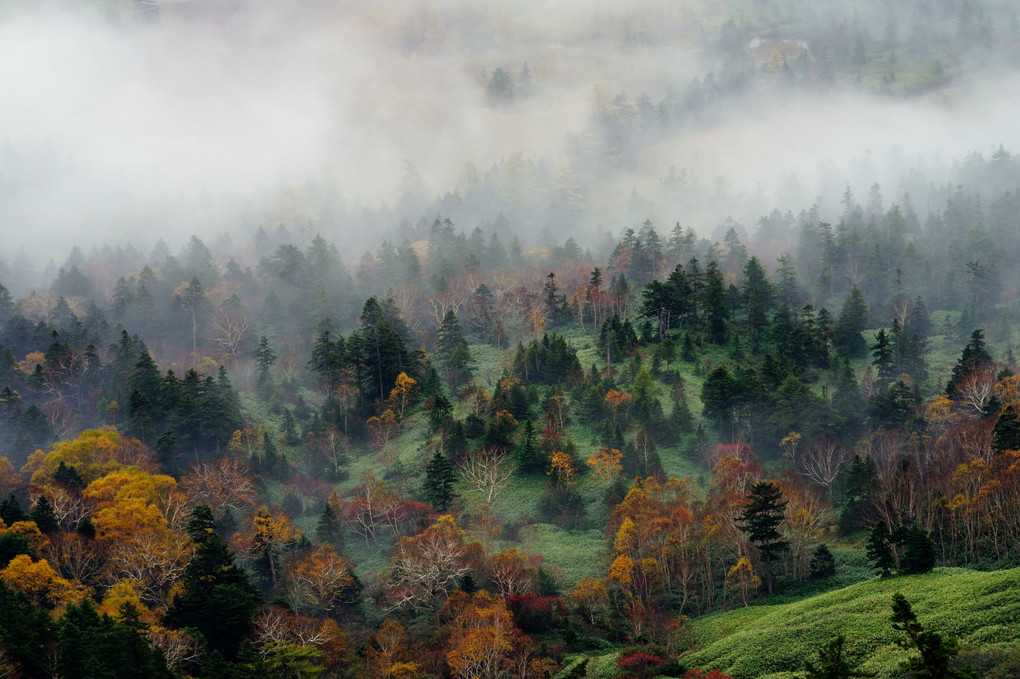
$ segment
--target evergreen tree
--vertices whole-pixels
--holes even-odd
[[[975,329],[971,334],[970,339],[953,369],[951,378],[946,387],[945,394],[951,399],[956,399],[959,385],[972,371],[990,367],[992,363],[992,359],[985,347],[985,341],[982,329]]]
[[[906,633],[911,643],[919,652],[919,656],[912,657],[902,663],[903,668],[919,679],[977,679],[977,675],[969,665],[959,669],[950,669],[949,664],[959,652],[959,642],[955,639],[945,639],[939,634],[925,630],[919,622],[910,604],[901,593],[894,593],[892,606],[893,612],[891,619],[895,630]]]
[[[721,427],[730,421],[732,410],[737,402],[738,394],[737,383],[724,365],[720,365],[709,374],[703,383],[701,397],[704,407],[703,415]]]
[[[1020,418],[1012,404],[1007,404],[1001,411],[994,427],[992,449],[997,455],[1005,451],[1020,449]]]
[[[768,326],[768,313],[772,307],[774,293],[772,285],[767,279],[764,269],[756,257],[751,257],[744,266],[743,275],[743,283],[740,293],[741,302],[743,305],[746,328],[749,335],[751,354],[758,354]]]
[[[84,481],[76,467],[66,465],[62,459],[53,475],[54,481],[62,484],[70,489],[78,488],[80,489],[85,487]]]
[[[902,531],[901,543],[903,547],[903,554],[900,560],[899,569],[900,574],[918,574],[930,572],[934,568],[936,561],[936,555],[934,542],[922,527],[914,523]]]
[[[253,629],[253,620],[259,606],[259,592],[251,583],[247,574],[235,564],[234,557],[223,540],[215,533],[212,512],[208,506],[200,505],[192,511],[187,530],[197,549],[182,578],[182,590],[173,597],[164,619],[165,624],[175,628],[193,628],[201,634],[210,649],[230,659],[235,658],[242,639]]]
[[[521,470],[526,473],[536,473],[545,471],[545,461],[537,444],[535,429],[532,420],[528,419],[523,423],[523,433],[517,448],[517,456],[518,464]]]
[[[454,477],[453,467],[442,452],[437,450],[426,467],[426,472],[422,490],[423,499],[438,511],[445,512],[456,495],[453,489]]]
[[[872,364],[876,369],[878,378],[877,382],[880,387],[884,387],[889,384],[896,373],[893,358],[893,346],[884,328],[877,333],[874,344],[869,347],[872,353]]]
[[[171,679],[174,675],[167,669],[165,659],[160,651],[152,648],[142,632],[148,627],[138,620],[138,611],[130,604],[125,604],[121,611],[124,619],[118,622],[106,615],[100,616],[89,599],[85,599],[81,604],[69,606],[57,624],[57,658],[56,669],[59,676],[71,679],[121,679]]]
[[[297,445],[301,440],[298,434],[296,423],[290,409],[285,407],[283,413],[280,432],[288,445]]]
[[[257,367],[257,383],[260,387],[269,381],[271,368],[275,363],[277,359],[277,354],[270,345],[266,336],[261,336],[258,345],[252,354]]]
[[[855,671],[844,657],[843,651],[845,639],[843,635],[839,635],[826,646],[819,650],[818,665],[813,664],[809,661],[805,663],[806,679],[847,679],[871,677],[876,676],[872,673]]]
[[[840,511],[839,526],[842,533],[849,534],[859,529],[869,519],[869,512],[875,491],[875,483],[877,475],[877,467],[872,457],[855,455],[847,472],[844,484],[843,495],[843,506]]]
[[[328,542],[339,549],[343,544],[343,538],[341,530],[341,524],[332,503],[328,500],[324,504],[317,523],[317,536],[321,542]]]
[[[814,551],[809,564],[809,576],[813,579],[820,579],[830,577],[835,574],[835,561],[831,552],[825,544],[820,544]]]
[[[45,651],[50,644],[52,633],[52,624],[49,614],[44,610],[33,605],[24,594],[8,587],[4,580],[0,578],[0,644],[7,656],[16,665],[12,676],[41,677],[50,676],[51,659]]]
[[[59,530],[59,524],[52,507],[45,495],[41,495],[36,502],[29,515],[29,519],[35,522],[40,531],[44,533],[51,533]]]
[[[175,447],[177,439],[172,430],[167,429],[157,438],[154,446],[154,450],[163,468],[170,474],[176,476],[179,471],[177,458]]]
[[[868,310],[862,292],[854,285],[848,294],[836,323],[833,334],[833,344],[837,351],[850,358],[863,358],[867,355],[868,347],[861,333],[867,326]]]
[[[20,503],[14,494],[10,494],[7,498],[0,502],[0,519],[8,526],[18,521],[23,521],[28,518],[23,509]]]
[[[438,363],[442,370],[444,379],[454,395],[458,394],[463,386],[470,382],[473,373],[475,360],[471,355],[456,314],[451,310],[445,314],[438,332],[436,347],[436,355]]]
[[[891,538],[887,524],[883,521],[879,521],[871,530],[866,547],[867,558],[871,561],[873,569],[877,571],[881,577],[888,577],[896,565],[891,543]]]
[[[758,549],[764,559],[767,589],[769,595],[773,594],[772,560],[775,556],[789,547],[789,543],[783,540],[778,528],[784,519],[784,512],[787,502],[782,500],[782,491],[778,485],[770,482],[762,481],[753,485],[748,494],[748,503],[744,508],[739,518],[741,530],[748,534],[748,538]]]

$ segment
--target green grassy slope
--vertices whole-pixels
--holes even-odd
[[[817,651],[838,634],[846,635],[845,654],[856,668],[875,674],[876,679],[901,679],[904,675],[899,663],[912,653],[897,644],[906,636],[892,629],[890,618],[893,593],[902,591],[925,628],[960,640],[964,656],[974,657],[972,649],[980,649],[984,654],[1020,652],[1020,569],[984,572],[942,567],[929,574],[870,580],[791,603],[753,606],[703,616],[692,621],[694,647],[680,659],[686,667],[716,668],[736,678],[771,679],[800,679],[805,659],[817,659]],[[614,654],[593,658],[589,665],[590,677],[614,677]]]
[[[688,666],[715,667],[734,676],[777,678],[802,668],[804,660],[817,657],[817,650],[837,634],[845,634],[847,655],[863,670],[875,673],[879,679],[901,676],[899,664],[908,654],[896,644],[904,635],[893,630],[890,622],[892,593],[903,592],[926,629],[958,638],[963,646],[994,647],[1006,651],[1020,646],[1020,569],[994,572],[981,572],[944,568],[925,575],[872,580],[789,604],[756,606],[705,616],[694,621],[699,648],[683,659]]]

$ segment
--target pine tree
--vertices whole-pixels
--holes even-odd
[[[764,560],[767,588],[767,593],[771,595],[773,591],[772,562],[775,556],[789,547],[789,543],[783,539],[778,527],[784,519],[784,512],[787,502],[782,500],[782,491],[778,485],[770,482],[763,481],[752,485],[747,497],[749,501],[739,518],[741,530],[748,534],[748,539],[756,545]]]
[[[447,510],[455,495],[453,488],[454,478],[453,467],[446,458],[442,451],[437,450],[427,465],[422,491],[423,499],[438,511],[442,512]]]
[[[891,619],[895,630],[906,633],[912,644],[919,652],[919,657],[912,657],[902,663],[903,668],[911,672],[914,677],[926,679],[977,679],[977,675],[969,665],[959,669],[950,669],[949,664],[959,652],[959,642],[955,639],[945,639],[939,634],[925,630],[919,622],[910,604],[901,593],[894,593],[892,606],[893,612]]]

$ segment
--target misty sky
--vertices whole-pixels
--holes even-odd
[[[680,87],[707,68],[694,42],[682,37],[696,19],[711,25],[709,11],[691,3],[683,14],[664,1],[638,3],[619,16],[611,3],[521,3],[512,13],[492,3],[353,2],[329,9],[330,3],[251,2],[208,3],[221,11],[189,12],[189,3],[164,3],[163,21],[152,25],[112,20],[107,12],[7,11],[0,17],[0,255],[9,259],[19,246],[53,246],[59,260],[73,243],[132,240],[143,247],[162,235],[173,245],[193,233],[208,234],[260,224],[281,187],[323,182],[346,204],[394,202],[407,160],[417,165],[429,195],[452,190],[465,163],[473,162],[482,172],[512,152],[560,163],[566,138],[584,131],[597,84],[608,94],[662,96],[667,86]],[[849,179],[860,197],[877,180],[891,203],[902,188],[898,179],[913,165],[936,177],[945,176],[953,161],[972,151],[1020,150],[1015,114],[1020,82],[1014,73],[997,72],[972,76],[932,95],[896,100],[849,93],[742,100],[715,121],[641,149],[625,172],[605,177],[592,195],[587,220],[618,231],[631,193],[650,193],[671,166],[688,169],[705,185],[722,175],[737,194],[759,194],[755,207],[800,210],[817,198],[834,205]],[[516,74],[526,61],[535,76],[537,95],[508,107],[491,107],[485,92],[486,76],[499,65]],[[627,22],[637,31],[668,24],[680,38],[636,48],[621,43],[607,28]],[[431,32],[432,42],[413,44],[408,35]],[[683,217],[655,214],[661,224]]]

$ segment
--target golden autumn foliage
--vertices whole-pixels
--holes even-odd
[[[372,437],[376,445],[380,448],[386,448],[391,440],[395,437],[398,431],[398,419],[393,410],[388,408],[381,415],[368,418],[366,422],[366,426]]]
[[[612,483],[619,475],[622,471],[622,453],[617,449],[612,449],[605,447],[591,455],[586,462],[588,466],[592,468],[597,478],[606,483]]]
[[[407,660],[408,653],[407,634],[401,623],[394,619],[388,618],[382,624],[374,636],[374,644],[366,644],[364,650],[366,675],[373,679],[417,679],[423,675],[418,664]]]
[[[97,539],[108,551],[106,574],[109,582],[127,579],[138,583],[143,596],[154,603],[163,602],[173,583],[183,574],[194,547],[180,525],[184,516],[184,497],[177,489],[177,483],[172,477],[149,473],[136,469],[127,468],[111,473],[89,484],[82,494],[83,499],[93,506],[91,516]]]
[[[68,605],[80,603],[88,593],[86,588],[81,583],[69,581],[56,573],[45,559],[33,561],[30,556],[22,554],[14,557],[0,573],[0,578],[10,587],[23,593],[36,605],[58,610]]]
[[[155,618],[149,609],[142,602],[139,596],[140,583],[122,580],[116,583],[107,590],[98,609],[98,613],[107,615],[118,620],[122,619],[122,609],[126,604],[132,606],[138,613],[141,620],[148,622],[155,622]]]
[[[396,419],[402,420],[406,409],[413,404],[418,390],[418,383],[404,372],[400,372],[395,381],[395,386],[391,391],[387,400],[388,407],[396,412]]]
[[[127,466],[134,466],[149,471],[155,471],[157,466],[150,450],[138,439],[121,435],[115,427],[104,427],[100,429],[84,430],[77,437],[55,443],[48,452],[35,451],[21,471],[31,475],[30,482],[33,486],[40,487],[52,483],[54,474],[61,462],[76,469],[86,484]]]
[[[570,596],[575,605],[580,608],[588,619],[590,624],[595,625],[596,616],[608,612],[608,599],[605,586],[601,579],[590,576],[583,576],[578,582]]]
[[[471,596],[458,592],[457,597],[463,597],[466,601],[451,601],[451,608],[461,608],[451,625],[449,648],[446,657],[453,675],[462,679],[493,679],[504,676],[503,669],[513,648],[514,626],[512,618],[502,599],[493,596],[484,591],[480,591]]]
[[[560,451],[554,451],[550,458],[550,467],[547,473],[554,481],[557,486],[562,489],[568,488],[575,478],[577,473],[573,459],[568,453]]]
[[[3,525],[2,519],[0,521],[0,535],[10,532],[27,540],[30,549],[35,550],[39,548],[44,539],[44,537],[37,525],[34,521],[18,521],[13,523],[8,527]]]
[[[619,553],[629,553],[634,551],[637,546],[637,530],[634,522],[629,516],[624,518],[616,534],[614,541],[614,550]]]
[[[18,476],[15,472],[12,464],[7,457],[0,456],[0,496],[5,498],[17,488],[20,484],[20,480]]]
[[[629,587],[632,583],[632,573],[634,569],[634,563],[632,559],[625,554],[621,554],[614,560],[609,569],[609,578],[614,581],[625,587]]]
[[[725,579],[725,587],[728,592],[734,592],[738,593],[745,607],[747,606],[749,597],[757,590],[761,583],[761,578],[754,573],[750,560],[746,557],[741,557],[736,564],[728,570]]]

